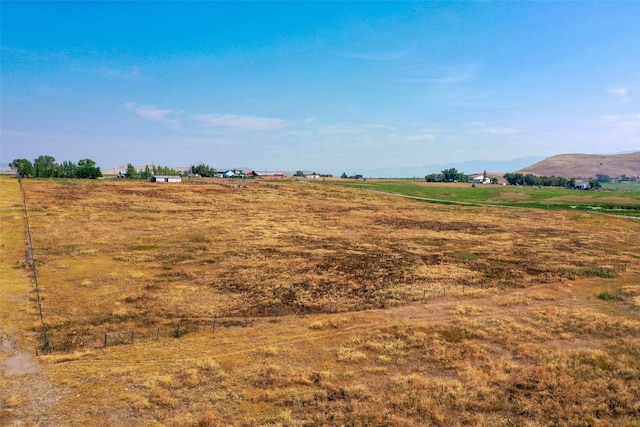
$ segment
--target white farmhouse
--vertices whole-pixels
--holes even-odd
[[[491,179],[488,177],[483,176],[485,175],[481,175],[474,177],[472,181],[475,184],[489,184],[491,183]]]
[[[155,175],[151,177],[151,182],[165,183],[182,182],[182,180],[180,176],[171,176]]]

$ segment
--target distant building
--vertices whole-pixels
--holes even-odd
[[[220,175],[220,177],[225,178],[243,178],[247,177],[247,173],[242,169],[229,169],[231,170],[227,170]]]
[[[179,176],[169,176],[155,175],[151,177],[151,182],[165,183],[169,183],[182,182],[182,178]]]
[[[590,187],[589,183],[581,182],[575,184],[575,189],[582,190],[586,190],[590,189]]]
[[[472,182],[475,184],[479,184],[477,183],[484,184],[489,184],[491,183],[491,179],[488,177],[483,176],[485,175],[481,175],[473,178]]]

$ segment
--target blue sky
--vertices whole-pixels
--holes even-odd
[[[59,161],[92,158],[104,169],[129,163],[186,166],[202,162],[217,167],[246,166],[261,170],[348,170],[406,167],[475,160],[500,160],[567,153],[615,153],[640,149],[640,2],[190,2],[1,2],[1,162],[50,154]]]

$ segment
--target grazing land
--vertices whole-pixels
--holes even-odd
[[[640,419],[640,226],[638,220],[571,208],[598,202],[637,207],[640,201],[634,192],[612,192],[604,202],[600,193],[561,192],[546,189],[476,188],[405,182],[359,182],[348,188],[344,180],[310,181],[225,181],[216,179],[164,184],[125,180],[23,180],[34,253],[26,252],[22,198],[16,177],[1,177],[2,294],[0,298],[0,425],[244,425],[387,425],[391,426],[454,425],[637,425]],[[370,191],[364,188],[424,197],[476,203],[469,206],[431,203]],[[31,265],[36,266],[48,346],[44,350]],[[523,209],[483,206],[479,204],[516,205]]]
[[[421,180],[392,180],[377,179],[373,180],[340,180],[335,183],[343,186],[391,193],[443,204],[483,205],[526,208],[598,211],[613,214],[632,216],[640,216],[640,185],[635,183],[623,184],[605,184],[602,189],[586,191],[554,187],[537,187],[486,185],[471,186],[467,183],[428,183]]]

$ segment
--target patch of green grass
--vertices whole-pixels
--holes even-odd
[[[572,268],[566,268],[561,271],[561,275],[571,275],[579,277],[591,277],[612,278],[616,278],[616,273],[614,269],[602,267],[589,267],[580,269]]]
[[[602,188],[605,190],[623,191],[632,192],[636,192],[640,193],[640,181],[633,181],[635,182],[615,183],[606,183],[602,184]]]
[[[615,301],[619,299],[616,294],[609,292],[611,291],[605,291],[600,293],[596,296],[600,299],[606,301]]]
[[[479,204],[544,209],[580,209],[591,210],[596,209],[603,212],[625,213],[625,215],[640,216],[640,191],[630,191],[625,187],[611,187],[605,190],[595,191],[578,191],[571,189],[556,187],[533,187],[490,185],[473,187],[469,184],[433,184],[425,186],[423,182],[414,180],[400,180],[375,179],[363,181],[336,181],[336,185],[390,193],[424,199],[429,202],[445,204],[459,203],[466,204]],[[616,203],[608,199],[617,198]]]
[[[134,250],[137,251],[148,251],[157,249],[157,246],[155,245],[141,245],[134,247]]]
[[[468,253],[460,252],[461,253],[456,253],[455,256],[460,259],[469,260],[476,260],[481,259],[481,256],[477,254],[472,253]]]

